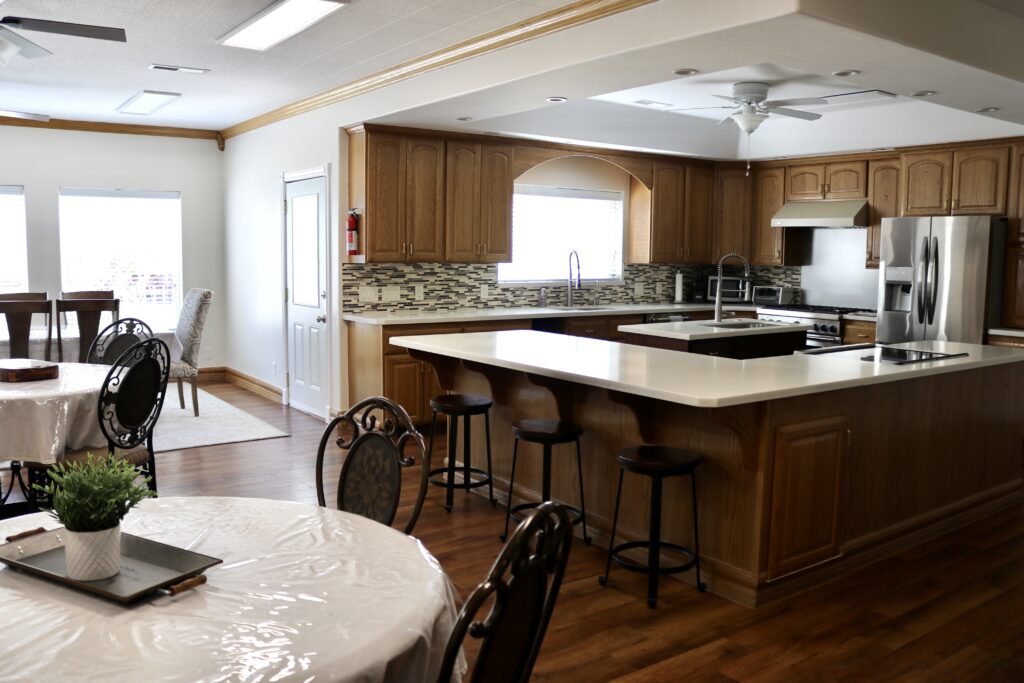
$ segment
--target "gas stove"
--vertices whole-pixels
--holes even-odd
[[[757,317],[761,320],[808,325],[812,326],[807,335],[807,347],[818,347],[837,346],[842,344],[843,324],[843,315],[861,312],[872,316],[875,312],[857,308],[799,304],[788,304],[784,306],[761,308],[757,309]]]

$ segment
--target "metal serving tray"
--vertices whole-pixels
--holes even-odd
[[[65,570],[64,528],[47,531],[38,530],[10,537],[7,544],[0,545],[0,561],[14,568],[122,603],[130,603],[163,588],[173,595],[206,582],[203,571],[223,560],[125,533],[121,533],[122,567],[120,573],[110,578],[96,581],[80,581],[69,578]]]

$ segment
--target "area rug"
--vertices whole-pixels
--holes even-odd
[[[199,390],[200,416],[194,417],[191,397],[186,390],[185,410],[180,408],[176,388],[169,384],[166,399],[154,432],[154,451],[160,452],[220,444],[284,437],[287,433],[260,419],[235,407],[203,390]]]

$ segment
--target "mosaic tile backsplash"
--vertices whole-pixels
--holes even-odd
[[[497,283],[497,266],[493,264],[390,263],[386,264],[342,264],[342,305],[346,312],[414,310],[443,310],[532,306],[538,305],[541,285],[502,285]],[[683,272],[685,297],[689,299],[694,283],[713,271],[712,266],[648,265],[625,265],[623,284],[598,284],[592,281],[584,281],[583,304],[671,303],[674,298],[675,272]],[[751,272],[756,285],[778,284],[800,287],[800,267],[754,266]],[[566,286],[548,286],[547,305],[565,305]]]

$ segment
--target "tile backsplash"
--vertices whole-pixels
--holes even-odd
[[[541,286],[524,284],[498,284],[496,264],[404,263],[381,264],[342,264],[342,306],[346,312],[409,310],[443,310],[532,306],[537,305]],[[624,266],[623,284],[598,284],[593,281],[584,281],[583,301],[587,304],[628,303],[671,303],[674,298],[675,272],[683,272],[685,294],[689,294],[695,282],[714,269],[710,266],[649,264]],[[782,284],[800,287],[800,267],[755,266],[752,273],[755,284]],[[565,305],[566,286],[548,286],[548,305]]]

